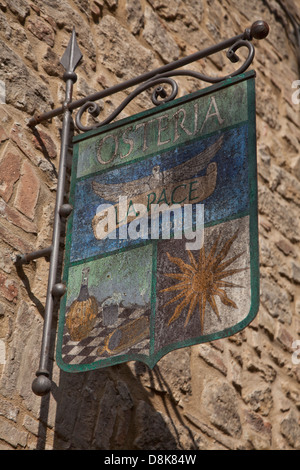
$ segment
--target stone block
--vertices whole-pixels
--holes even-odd
[[[9,420],[15,422],[16,424],[20,409],[12,403],[6,400],[4,400],[0,398],[0,416],[2,416]]]
[[[10,423],[4,419],[0,417],[0,439],[16,448],[18,446],[20,446],[24,448],[26,446],[28,433],[27,432],[21,431],[15,426]]]
[[[171,450],[177,448],[177,443],[168,426],[168,420],[162,414],[151,407],[151,405],[142,400],[138,402],[136,410],[136,418],[135,425],[136,437],[134,441],[135,450]]]
[[[43,57],[42,67],[49,76],[62,76],[63,74],[63,69],[61,64],[60,63],[60,59],[56,53],[49,46],[46,53]]]
[[[33,140],[33,141],[35,148],[43,152],[44,156],[48,158],[56,158],[57,154],[57,149],[55,144],[51,136],[47,133],[40,129],[35,129]]]
[[[268,383],[273,383],[277,376],[276,368],[275,370],[270,364],[265,361],[260,360],[252,353],[254,352],[245,351],[243,355],[243,364],[246,370],[252,373],[258,373],[256,380],[260,377],[264,379]]]
[[[8,136],[3,126],[0,126],[0,143],[1,143],[7,140],[8,138]]]
[[[276,324],[273,318],[267,313],[266,309],[265,309],[261,306],[259,311],[258,318],[259,324],[265,331],[271,340],[273,340],[276,333]]]
[[[246,426],[245,431],[245,436],[252,445],[255,450],[270,450],[272,445],[272,424],[266,421],[258,414],[252,411],[244,410],[243,416],[244,416]]]
[[[211,346],[203,344],[205,345],[199,345],[198,350],[198,355],[209,365],[213,367],[219,371],[224,375],[226,376],[227,374],[227,368],[225,364],[221,354],[215,350],[211,347]]]
[[[35,210],[38,198],[40,187],[40,181],[35,171],[28,161],[24,161],[21,172],[21,176],[20,181],[18,185],[16,197],[15,202],[15,207],[30,219],[33,220],[35,215]]]
[[[41,424],[40,422],[32,418],[31,416],[27,415],[24,418],[23,425],[28,431],[36,436],[40,435],[39,434],[39,431]]]
[[[8,7],[14,15],[16,15],[20,22],[24,22],[26,18],[30,13],[30,8],[28,3],[27,0],[6,0],[6,3]]]
[[[41,16],[49,21],[54,29],[57,28],[60,30],[64,29],[64,32],[68,31],[68,37],[64,39],[68,41],[74,25],[76,31],[79,45],[85,49],[85,57],[89,57],[92,61],[96,61],[96,54],[95,43],[93,40],[89,26],[85,18],[74,8],[69,3],[69,2],[57,0],[35,0],[34,5],[40,9]],[[84,8],[85,13],[89,6]],[[65,46],[68,44],[65,41]],[[86,5],[90,5],[87,2]],[[97,56],[99,52],[97,51]]]
[[[146,365],[140,362],[130,364],[130,367],[133,373],[138,376],[139,379],[144,386],[154,391],[166,394],[172,399],[172,401],[181,406],[188,400],[192,392],[191,383],[190,354],[189,348],[183,348],[169,352],[166,356],[162,357],[156,367],[151,371]]]
[[[160,56],[165,63],[171,62],[178,59],[180,51],[175,41],[166,29],[157,16],[150,7],[146,7],[145,12],[145,25],[143,33],[143,36],[149,44]]]
[[[293,158],[291,162],[291,168],[294,174],[299,181],[300,179],[300,156],[297,156]]]
[[[8,147],[5,152],[0,162],[0,195],[7,203],[12,195],[15,183],[19,180],[20,174],[21,161],[21,157],[15,150],[14,152]]]
[[[17,301],[19,291],[17,283],[13,280],[7,277],[7,275],[1,272],[0,273],[0,292],[3,297],[9,301],[12,302],[16,303]]]
[[[271,388],[267,385],[261,385],[257,384],[252,384],[244,389],[242,394],[244,399],[245,403],[249,405],[252,411],[256,412],[263,416],[268,416],[272,408],[273,404],[273,400]]]
[[[0,79],[5,81],[7,83],[6,90],[6,103],[11,105],[19,110],[24,111],[31,115],[35,112],[41,113],[49,110],[53,104],[53,100],[49,91],[49,87],[45,84],[43,80],[31,70],[17,53],[10,48],[6,42],[0,40],[1,59],[0,66]]]
[[[153,52],[141,45],[139,41],[131,34],[112,16],[105,15],[99,24],[98,32],[97,36],[98,52],[99,59],[104,66],[116,75],[118,79],[128,79],[152,69],[158,67],[159,63],[155,60]]]
[[[149,2],[162,18],[169,20],[174,20],[177,16],[179,11],[179,7],[181,2],[180,0],[174,0],[170,2],[171,1],[165,0],[150,0]]]
[[[126,11],[127,19],[129,26],[131,32],[136,35],[140,31],[144,24],[144,16],[140,0],[126,0]]]
[[[269,185],[271,190],[276,190],[284,198],[289,201],[291,201],[300,206],[300,183],[297,178],[296,178],[287,171],[282,168],[273,165],[271,168],[271,175]]]
[[[37,229],[36,225],[32,222],[30,221],[19,212],[15,209],[9,206],[0,198],[0,216],[3,217],[14,225],[29,233],[37,233]]]
[[[287,203],[282,197],[274,192],[272,193],[267,187],[259,186],[258,193],[259,209],[261,213],[265,214],[273,225],[278,230],[287,238],[292,242],[296,242],[300,241],[300,222],[299,217],[294,217],[291,204]]]
[[[46,43],[47,44],[52,47],[54,46],[55,36],[53,29],[44,19],[39,17],[35,17],[34,19],[29,19],[28,22],[28,30],[36,37],[41,41]]]
[[[216,380],[208,380],[205,384],[202,394],[201,407],[208,415],[211,424],[225,433],[233,437],[240,438],[242,434],[242,426],[239,413],[238,398],[235,389],[226,382],[220,379]]]
[[[29,252],[34,250],[33,244],[32,244],[27,240],[23,237],[20,237],[19,235],[12,233],[11,229],[5,226],[4,224],[0,223],[0,239],[1,239],[10,246],[15,249],[19,252],[22,253]]]
[[[292,260],[291,267],[291,278],[295,283],[300,284],[300,265],[297,263],[293,261]]]
[[[283,323],[291,324],[292,318],[291,303],[291,299],[288,293],[278,285],[274,283],[271,279],[263,278],[261,281],[261,296],[260,296],[262,304],[268,312],[273,318],[277,318]]]
[[[278,328],[277,334],[276,336],[276,340],[281,347],[286,351],[290,352],[291,354],[293,351],[292,344],[294,340],[293,336],[291,335],[289,331],[280,325]]]
[[[4,365],[6,361],[6,347],[5,343],[1,338],[0,341],[0,365]],[[1,414],[1,408],[0,410],[0,416]]]
[[[299,423],[295,417],[291,414],[288,417],[283,419],[280,424],[280,431],[282,434],[286,439],[290,446],[294,448],[296,450],[300,450],[300,428]]]
[[[279,241],[275,242],[275,243],[277,247],[281,252],[285,254],[285,256],[289,256],[296,257],[296,251],[294,246],[286,240],[284,239],[280,239]]]

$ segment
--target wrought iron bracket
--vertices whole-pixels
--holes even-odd
[[[172,86],[172,93],[168,96],[165,95],[160,101],[156,98],[161,95],[157,89],[154,91],[152,101],[156,105],[172,100],[176,97],[174,80],[172,81],[169,77],[176,76],[190,76],[209,83],[216,83],[244,72],[250,65],[254,59],[255,51],[253,44],[250,42],[254,39],[264,39],[269,34],[269,27],[267,23],[259,19],[243,32],[243,33],[190,55],[128,80],[80,99],[71,102],[67,101],[60,107],[40,115],[33,116],[28,122],[28,127],[33,127],[42,122],[53,118],[61,114],[67,109],[71,112],[79,108],[75,121],[76,125],[78,129],[84,131],[96,128],[107,124],[117,117],[129,102],[139,94],[149,88],[166,82]],[[231,62],[235,63],[240,60],[236,52],[241,47],[248,47],[248,55],[244,62],[239,68],[228,75],[220,77],[210,77],[192,70],[179,69],[187,65],[199,60],[210,56],[227,48],[227,57]],[[100,107],[94,102],[124,90],[143,83],[142,85],[131,93],[117,109],[107,118],[101,122],[91,126],[84,126],[81,122],[81,117],[86,110],[94,117],[98,116],[100,112]],[[63,77],[71,75],[76,82],[76,75],[74,72],[66,72]],[[69,45],[66,51],[70,51]]]
[[[66,83],[65,100],[61,107],[31,118],[28,123],[28,127],[34,127],[41,122],[51,119],[56,116],[63,115],[61,146],[52,241],[52,245],[45,249],[17,256],[15,264],[20,266],[41,257],[50,257],[50,262],[42,342],[39,368],[32,386],[34,393],[41,396],[48,394],[51,388],[48,367],[52,319],[54,298],[63,296],[66,290],[66,285],[56,282],[59,252],[59,242],[61,234],[61,219],[68,216],[73,208],[68,204],[63,204],[65,189],[67,153],[71,122],[71,114],[74,110],[78,109],[75,121],[78,130],[85,131],[103,126],[116,118],[129,102],[142,92],[153,87],[152,101],[155,106],[172,100],[176,97],[178,90],[177,82],[171,77],[178,76],[190,76],[209,83],[216,83],[244,72],[250,65],[254,58],[255,50],[251,40],[266,38],[269,32],[269,27],[267,23],[261,20],[255,22],[241,34],[217,44],[143,74],[81,99],[72,101],[72,94],[73,86],[77,79],[75,70],[81,59],[82,55],[77,44],[75,30],[73,29],[70,41],[62,58],[61,63],[65,70],[63,78]],[[236,52],[242,47],[246,47],[248,51],[248,56],[240,67],[229,75],[220,77],[210,77],[192,70],[181,69],[182,67],[226,49],[228,58],[232,63],[236,63],[240,60]],[[102,121],[91,126],[84,126],[81,120],[84,112],[88,111],[94,118],[100,114],[100,109],[96,101],[132,87],[138,85],[116,109],[111,115]],[[167,93],[162,84],[167,84],[171,86],[171,93]]]

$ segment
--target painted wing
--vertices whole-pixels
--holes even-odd
[[[104,184],[93,181],[92,184],[93,191],[99,196],[104,199],[108,201],[118,202],[120,196],[134,197],[135,196],[148,191],[151,189],[149,184],[150,176],[145,177],[125,183],[108,184]]]
[[[216,142],[199,154],[194,157],[190,159],[186,162],[169,169],[163,172],[163,183],[166,184],[178,181],[185,180],[192,178],[199,173],[199,172],[207,167],[209,163],[214,157],[222,145],[223,139],[222,135]]]

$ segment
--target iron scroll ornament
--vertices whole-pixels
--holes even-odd
[[[176,98],[178,91],[178,86],[175,80],[170,77],[179,76],[188,76],[210,83],[217,83],[238,75],[246,71],[253,61],[255,54],[255,49],[253,45],[249,40],[251,36],[249,35],[249,39],[238,39],[228,50],[226,54],[227,58],[233,63],[239,62],[240,58],[235,52],[242,47],[248,48],[248,54],[242,65],[236,70],[230,74],[219,77],[213,77],[191,70],[175,70],[159,74],[146,81],[127,96],[123,102],[104,120],[89,126],[84,125],[81,120],[86,111],[95,118],[99,116],[101,111],[100,106],[94,101],[88,101],[81,106],[76,115],[75,120],[76,127],[81,131],[86,132],[103,126],[113,121],[132,100],[141,93],[151,88],[156,86],[151,96],[152,102],[155,106],[171,101]],[[171,85],[171,92],[168,94],[162,84],[167,84]]]
[[[141,85],[129,95],[107,118],[98,124],[91,126],[85,126],[81,123],[81,119],[84,112],[88,111],[93,117],[97,117],[100,113],[100,108],[98,104],[92,101],[86,102],[78,111],[75,118],[75,123],[77,128],[82,131],[88,131],[100,127],[109,123],[118,116],[125,107],[138,95],[149,88],[162,83],[168,84],[172,86],[172,91],[168,97],[164,89],[164,88],[160,86],[156,88],[152,94],[152,100],[153,104],[158,105],[173,100],[177,96],[178,90],[178,85],[173,79],[163,76],[157,77]],[[158,96],[162,96],[163,100],[158,100]]]

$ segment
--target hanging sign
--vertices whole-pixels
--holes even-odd
[[[70,200],[74,210],[68,220],[64,274],[67,290],[61,302],[57,350],[57,363],[64,370],[74,372],[104,367],[127,361],[138,360],[152,368],[161,357],[172,350],[233,335],[249,324],[256,316],[259,300],[255,103],[254,71],[244,74],[120,121],[75,137]]]

